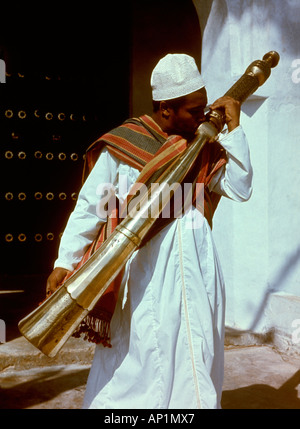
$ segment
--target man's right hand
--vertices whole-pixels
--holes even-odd
[[[48,278],[47,280],[46,289],[46,297],[48,298],[54,291],[60,287],[64,279],[68,273],[71,273],[67,269],[59,267],[56,267],[52,272]]]

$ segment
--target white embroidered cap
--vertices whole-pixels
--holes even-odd
[[[152,96],[153,100],[157,101],[168,100],[180,97],[189,94],[198,90],[205,86],[204,82],[193,57],[185,54],[168,54],[161,59],[153,70],[151,77]]]

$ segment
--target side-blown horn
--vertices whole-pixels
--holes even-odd
[[[181,183],[193,163],[206,143],[214,139],[225,125],[222,111],[211,111],[208,120],[200,125],[195,138],[182,155],[171,164],[157,181],[159,183],[158,192],[149,192],[138,201],[139,209],[135,211],[134,217],[129,213],[104,243],[88,260],[81,268],[77,271],[56,291],[42,304],[19,322],[19,328],[21,333],[25,338],[46,355],[51,357],[55,356],[85,317],[92,309],[111,283],[123,268],[133,253],[138,247],[157,218],[169,201],[170,197],[169,189],[171,185]],[[279,56],[277,52],[271,51],[264,56],[262,60],[253,61],[242,76],[225,95],[231,96],[242,103],[250,95],[267,80],[271,73],[271,69],[278,64]]]

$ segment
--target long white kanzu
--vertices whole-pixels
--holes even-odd
[[[223,115],[221,111],[215,110],[210,112],[208,120],[200,125],[195,138],[182,155],[173,162],[157,180],[160,185],[157,193],[150,192],[138,201],[140,209],[135,211],[134,217],[129,213],[104,243],[88,260],[81,268],[77,271],[51,296],[39,307],[19,322],[19,329],[24,337],[45,354],[51,357],[55,356],[87,314],[92,310],[96,303],[125,265],[128,260],[152,226],[159,214],[168,203],[170,193],[165,191],[170,189],[170,185],[181,182],[207,142],[214,140],[224,126]],[[278,64],[279,56],[277,52],[271,51],[264,56],[262,60],[257,60],[250,64],[243,75],[229,90],[225,95],[230,96],[242,103],[266,81],[270,75],[271,69]],[[151,217],[147,215],[151,210]]]

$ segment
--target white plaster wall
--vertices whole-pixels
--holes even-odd
[[[226,322],[229,326],[244,330],[263,331],[282,323],[286,326],[291,326],[297,312],[290,315],[287,307],[282,304],[280,317],[268,310],[270,301],[274,295],[283,294],[300,297],[300,81],[300,47],[300,0],[194,0],[202,32],[202,72],[208,91],[210,102],[224,94],[253,60],[261,59],[267,51],[276,50],[281,56],[279,65],[273,69],[270,79],[243,105],[241,121],[249,142],[254,173],[254,190],[250,201],[242,204],[222,199],[214,219],[214,234],[225,276],[227,296],[227,313]]]

